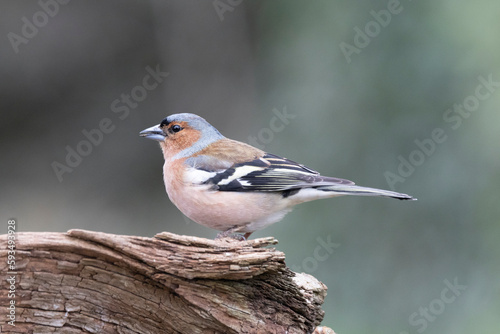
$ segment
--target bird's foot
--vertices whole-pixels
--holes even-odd
[[[252,233],[253,232],[248,232],[244,234],[237,233],[240,227],[234,227],[225,231],[218,233],[215,239],[216,240],[220,239],[227,238],[233,239],[239,241],[246,241],[248,238]]]

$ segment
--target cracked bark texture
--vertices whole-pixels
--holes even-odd
[[[329,328],[318,327],[323,317],[321,306],[326,295],[326,286],[310,275],[293,273],[286,267],[284,254],[268,246],[278,243],[273,237],[246,241],[222,240],[217,241],[162,232],[153,238],[118,235],[72,229],[66,233],[18,233],[16,244],[16,326],[12,327],[5,322],[7,312],[9,283],[3,278],[0,284],[0,302],[1,332],[20,333],[254,333],[334,333]],[[7,236],[3,234],[0,238],[0,254],[2,259],[7,258]],[[7,273],[6,260],[2,260],[0,266],[2,273]]]

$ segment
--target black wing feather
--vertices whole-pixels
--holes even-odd
[[[355,184],[351,181],[337,178],[321,176],[318,172],[294,161],[271,154],[266,154],[263,158],[257,159],[249,162],[237,164],[207,180],[205,183],[213,184],[215,189],[222,191],[258,191],[281,192],[286,196],[290,196],[300,189],[314,187],[343,184]],[[260,167],[258,169],[231,180],[237,169],[244,167]]]

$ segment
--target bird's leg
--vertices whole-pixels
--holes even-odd
[[[252,232],[248,232],[243,235],[238,233],[241,228],[241,226],[235,226],[225,231],[218,233],[215,239],[229,238],[234,239],[240,241],[246,241],[248,237],[252,234]]]

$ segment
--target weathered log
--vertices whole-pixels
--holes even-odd
[[[71,230],[66,233],[18,233],[15,248],[15,272],[7,266],[7,235],[0,236],[1,272],[9,277],[15,277],[14,282],[2,278],[0,296],[1,332],[20,333],[255,333],[311,333],[324,317],[321,308],[327,287],[310,275],[293,273],[286,267],[284,254],[270,247],[278,242],[272,237],[245,241],[235,241],[231,239],[213,240],[178,235],[164,232],[152,238],[117,235],[79,230]],[[15,300],[15,327],[8,323],[13,310],[6,307]],[[324,328],[317,328],[317,333],[334,333]],[[8,293],[13,286],[15,297]]]

